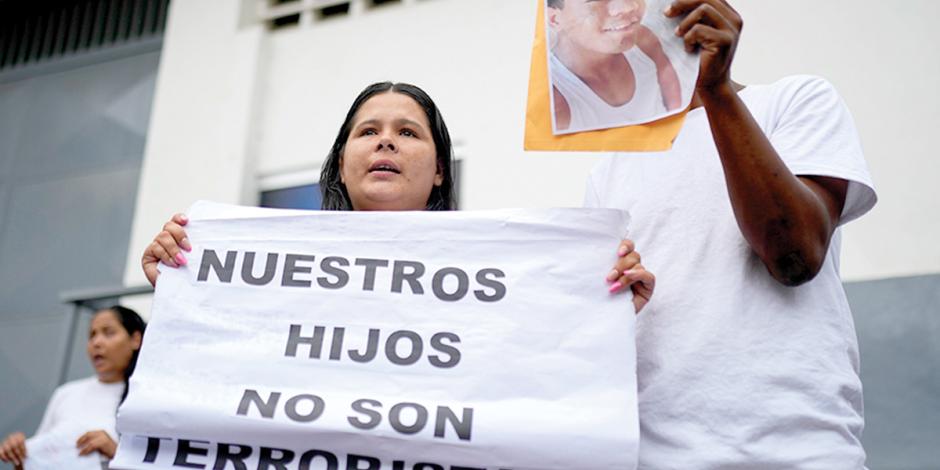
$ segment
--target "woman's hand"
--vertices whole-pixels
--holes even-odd
[[[625,239],[621,243],[618,249],[618,260],[613,269],[607,276],[607,280],[611,285],[609,289],[611,293],[619,292],[629,286],[633,292],[633,301],[638,314],[650,300],[655,287],[655,276],[642,266],[640,254],[634,250],[634,244],[631,240]]]
[[[22,466],[27,454],[25,443],[25,435],[21,432],[14,432],[8,436],[0,445],[0,461],[12,464],[18,468]]]
[[[96,451],[108,458],[109,460],[113,458],[118,444],[103,430],[88,431],[80,437],[76,443],[76,447],[79,448],[79,455],[84,456]]]
[[[183,227],[188,223],[188,218],[182,213],[175,215],[164,225],[163,229],[146,248],[141,261],[144,272],[149,282],[154,286],[159,275],[158,264],[161,260],[167,265],[173,267],[185,266],[188,262],[182,252],[184,250],[188,252],[193,250]]]

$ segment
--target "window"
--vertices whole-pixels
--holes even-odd
[[[107,49],[112,47],[161,38],[165,27],[169,0],[89,0],[82,2],[4,2],[0,1],[0,71],[53,60],[85,52]]]
[[[292,26],[299,25],[301,17],[300,13],[296,14],[278,17],[271,20],[269,24],[270,29],[276,29],[283,28],[288,26]]]
[[[315,18],[318,20],[322,20],[347,16],[350,14],[351,6],[349,2],[346,2],[338,4],[315,9]]]
[[[272,31],[292,26],[305,25],[366,14],[374,10],[378,10],[393,6],[418,4],[427,0],[257,0],[258,18],[267,24]]]
[[[319,183],[298,186],[266,191],[261,191],[260,207],[291,209],[320,210],[322,202]]]
[[[367,7],[370,9],[387,5],[401,4],[403,0],[367,0]]]
[[[308,169],[296,170],[261,177],[258,181],[260,207],[291,209],[320,210],[322,201],[319,183],[320,172],[318,167],[309,167]]]

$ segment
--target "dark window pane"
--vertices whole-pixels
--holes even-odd
[[[276,18],[270,21],[269,26],[272,29],[278,29],[287,27],[291,26],[295,26],[300,24],[301,15],[298,13],[290,15]]]
[[[320,20],[346,16],[350,13],[350,3],[343,3],[315,10],[315,17]]]
[[[298,209],[315,210],[321,209],[322,202],[319,184],[306,185],[276,190],[262,192],[260,206],[271,208]]]

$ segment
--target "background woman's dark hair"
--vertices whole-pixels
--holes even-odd
[[[130,337],[136,332],[140,332],[142,338],[147,325],[140,316],[133,310],[119,305],[115,305],[102,310],[103,311],[113,311]],[[131,359],[127,367],[124,372],[124,378],[125,388],[120,401],[122,404],[128,393],[128,384],[130,376],[133,374],[139,354],[139,348],[133,351]]]
[[[442,185],[433,187],[427,203],[426,210],[454,210],[455,204],[454,185],[452,171],[452,145],[449,133],[439,110],[431,98],[421,89],[413,85],[402,83],[383,82],[370,85],[360,93],[350,108],[321,171],[320,184],[323,210],[353,210],[352,204],[345,186],[340,178],[340,160],[352,128],[354,116],[366,101],[377,94],[392,92],[404,94],[412,98],[423,108],[426,113],[435,145],[438,168],[443,177]]]

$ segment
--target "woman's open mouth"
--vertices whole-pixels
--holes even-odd
[[[402,172],[400,170],[394,162],[387,160],[380,160],[375,162],[369,167],[368,172],[371,173],[378,173],[376,172],[387,173],[399,174]]]

